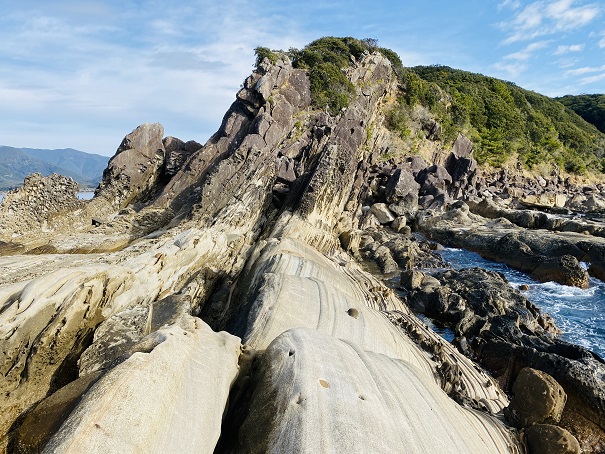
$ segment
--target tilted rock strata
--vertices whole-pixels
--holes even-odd
[[[239,434],[239,443],[232,452],[262,453],[267,452],[327,452],[380,453],[399,452],[404,446],[406,452],[415,453],[432,452],[455,453],[519,452],[508,432],[500,422],[460,407],[443,393],[429,376],[407,362],[363,350],[353,343],[339,340],[315,330],[295,329],[282,334],[269,345],[261,360],[259,376],[252,397],[250,410]]]
[[[191,318],[190,327],[183,329],[174,325],[154,332],[156,346],[150,353],[136,353],[106,374],[87,392],[80,403],[43,451],[53,453],[110,452],[142,452],[155,453],[174,452],[187,453],[212,452],[220,434],[223,413],[231,386],[237,375],[241,345],[239,339],[226,333],[215,333],[200,320]]]
[[[357,258],[369,251],[394,269],[413,269],[413,260],[437,263],[419,244],[361,230],[380,225],[370,206],[386,203],[384,226],[414,221],[419,206],[439,209],[477,181],[471,142],[460,135],[449,154],[427,165],[415,158],[399,166],[377,162],[376,155],[385,150],[384,109],[397,88],[388,60],[378,54],[369,54],[346,71],[357,90],[357,98],[336,117],[310,109],[310,87],[306,74],[286,61],[263,62],[245,82],[217,133],[204,145],[162,138],[161,125],[143,125],[126,138],[115,155],[94,200],[85,206],[82,224],[60,227],[34,245],[24,242],[9,247],[19,250],[53,251],[57,257],[44,260],[23,259],[23,268],[10,274],[0,292],[2,372],[5,376],[2,430],[4,446],[16,434],[31,433],[26,411],[53,392],[74,379],[100,375],[47,448],[100,451],[110,444],[118,449],[138,435],[136,445],[161,449],[192,437],[178,437],[189,424],[208,424],[208,433],[191,443],[192,450],[215,450],[217,422],[226,414],[217,451],[293,447],[307,451],[324,446],[359,452],[379,451],[383,436],[393,451],[407,444],[424,451],[439,445],[449,452],[514,452],[521,449],[516,434],[492,417],[509,403],[494,381],[477,366],[421,323],[391,291],[362,269],[340,249],[348,240]],[[178,419],[187,397],[211,388],[191,386],[190,375],[201,376],[215,369],[225,372],[207,417]],[[128,412],[122,405],[137,396],[130,409],[148,425],[139,434],[129,438]],[[190,314],[198,315],[216,331],[227,328],[251,345],[240,348],[238,339],[211,332]],[[116,252],[58,259],[57,252],[110,251]],[[198,349],[212,340],[229,338],[226,356],[223,347]],[[277,405],[290,409],[279,421],[265,411]],[[179,386],[168,387],[158,379],[165,373]],[[299,421],[299,430],[282,426],[290,421]],[[358,419],[347,416],[352,402]],[[469,210],[452,220],[464,222]],[[27,272],[38,263],[44,270]],[[228,438],[239,433],[236,446]],[[308,400],[296,403],[301,394]]]

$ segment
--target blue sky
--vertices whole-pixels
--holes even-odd
[[[381,46],[391,48],[400,55],[405,65],[442,64],[509,80],[523,87],[551,96],[605,92],[605,3],[601,0],[549,0],[387,1],[343,0],[305,2],[254,0],[193,1],[183,0],[38,0],[0,1],[0,145],[41,148],[72,148],[112,156],[124,135],[143,122],[161,122],[165,128],[165,134],[204,143],[217,128],[242,82],[252,70],[253,50],[258,45],[275,48],[301,47],[322,35],[376,38]]]

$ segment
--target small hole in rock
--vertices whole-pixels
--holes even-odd
[[[360,395],[359,398],[361,400],[366,400],[364,396]]]
[[[349,308],[347,312],[349,316],[353,317],[353,318],[357,319],[359,315],[359,311],[358,310],[354,308]]]
[[[293,356],[295,352],[292,350],[289,351],[289,356]]]
[[[351,128],[351,134],[354,134],[355,130],[354,128]]]

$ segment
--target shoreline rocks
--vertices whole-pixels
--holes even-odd
[[[450,270],[430,242],[415,237],[413,230],[490,249],[501,240],[499,255],[515,253],[547,277],[557,274],[581,287],[587,277],[577,260],[590,259],[596,273],[605,247],[591,235],[557,234],[546,241],[504,219],[490,220],[479,217],[459,198],[486,192],[516,192],[510,184],[487,185],[472,156],[473,143],[461,135],[427,162],[417,155],[401,162],[381,159],[393,144],[384,125],[384,110],[398,89],[388,60],[376,52],[357,59],[346,73],[358,95],[336,116],[311,108],[310,84],[304,70],[293,68],[287,58],[263,61],[243,85],[216,134],[203,144],[166,137],[160,124],[144,124],[125,137],[111,161],[93,200],[53,218],[52,233],[33,229],[19,238],[3,238],[4,254],[26,252],[39,255],[0,257],[0,265],[10,270],[0,284],[0,385],[0,447],[6,450],[19,444],[47,452],[116,451],[136,447],[152,453],[177,448],[183,452],[352,451],[398,450],[513,453],[523,453],[522,433],[535,445],[573,443],[562,430],[572,433],[586,452],[591,440],[603,441],[603,361],[581,348],[558,341],[553,321],[492,272]],[[543,418],[521,432],[498,417],[509,404],[507,393],[525,366],[550,374],[568,396],[559,420]],[[429,329],[383,281],[399,275],[409,303],[455,328],[457,349]],[[534,184],[555,193],[561,184],[545,181]],[[522,214],[528,225],[542,223],[542,216]],[[440,126],[434,121],[426,132],[436,140]],[[44,425],[39,418],[45,409],[53,409]],[[555,421],[560,429],[542,428]],[[548,415],[559,415],[559,404]],[[509,412],[520,414],[514,402]]]

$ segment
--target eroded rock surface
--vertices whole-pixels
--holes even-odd
[[[51,452],[169,452],[395,452],[404,446],[412,452],[523,452],[519,431],[502,423],[501,412],[510,402],[498,384],[509,387],[521,366],[529,365],[553,375],[569,396],[559,424],[574,433],[584,450],[592,440],[602,441],[601,363],[587,351],[554,340],[555,326],[529,302],[515,299],[502,282],[498,293],[477,292],[484,276],[465,279],[449,270],[431,277],[427,270],[447,267],[428,242],[410,235],[413,227],[445,237],[459,234],[471,245],[480,219],[458,197],[479,192],[485,184],[472,157],[472,143],[462,135],[431,163],[415,156],[401,162],[379,159],[391,145],[383,113],[398,88],[389,61],[376,52],[355,61],[346,73],[358,94],[336,117],[312,108],[308,75],[285,59],[262,62],[246,80],[218,130],[205,144],[166,137],[160,124],[143,124],[125,138],[109,165],[93,200],[54,216],[47,233],[34,230],[1,244],[0,277],[0,423],[1,447]],[[585,235],[539,245],[535,236],[520,234],[519,238],[536,256],[553,258],[554,270],[582,282],[586,274],[576,274],[579,260],[589,256],[598,265],[602,244]],[[380,278],[403,273],[401,283],[433,312],[458,324],[458,345],[467,357],[424,325]],[[441,131],[435,120],[424,129],[435,140]],[[497,382],[468,357],[479,359],[499,378]],[[18,256],[18,252],[37,252],[39,256]]]

